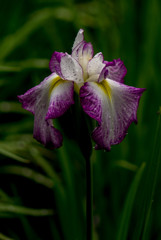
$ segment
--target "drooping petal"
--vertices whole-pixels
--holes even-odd
[[[75,47],[77,47],[84,39],[84,30],[82,29],[80,29],[76,37],[73,45],[72,50],[73,51]]]
[[[73,100],[74,90],[74,84],[75,83],[62,80],[60,80],[60,81],[56,83],[51,91],[50,96],[50,100],[48,110],[46,116],[46,120],[49,119],[53,119],[59,117],[65,113],[72,104],[74,104],[74,98]]]
[[[97,54],[89,61],[88,66],[88,72],[89,78],[86,80],[89,82],[99,82],[103,80],[104,78],[104,72],[106,65],[104,62],[104,59],[102,53],[99,53]]]
[[[35,112],[35,107],[36,103],[41,97],[43,93],[43,92],[47,92],[52,84],[54,78],[55,81],[58,77],[59,78],[57,74],[56,73],[52,73],[51,75],[47,77],[38,85],[28,90],[25,94],[21,95],[18,96],[19,101],[22,103],[22,107],[28,111],[29,111],[34,114]]]
[[[22,103],[22,107],[28,111],[30,111],[33,115],[35,111],[35,104],[37,97],[40,93],[41,92],[41,88],[38,84],[38,86],[36,86],[28,90],[25,94],[21,95],[18,96],[19,101]]]
[[[73,82],[67,82],[62,80],[57,74],[53,73],[48,77],[41,83],[37,86],[28,91],[23,95],[19,96],[19,99],[25,109],[31,111],[34,115],[34,137],[36,139],[47,147],[57,148],[62,145],[62,136],[60,132],[55,128],[54,128],[52,120],[49,118],[55,118],[62,115],[70,106],[73,102]],[[60,95],[64,93],[64,96]]]
[[[127,132],[128,128],[133,121],[136,123],[137,121],[137,110],[139,102],[141,95],[145,89],[130,87],[112,80],[106,79],[100,83],[90,82],[85,83],[80,90],[80,94],[81,104],[84,110],[89,116],[98,121],[98,127],[92,132],[92,137],[96,143],[96,149],[103,149],[110,150],[111,146],[112,145],[120,143],[124,138]]]
[[[48,108],[47,100],[47,96],[44,95],[41,99],[36,105],[35,115],[34,120],[34,130],[33,135],[35,139],[41,143],[46,147],[51,148],[58,148],[63,145],[62,144],[63,139],[61,133],[55,128],[54,128],[52,120],[45,120],[45,118]]]
[[[49,62],[50,68],[51,70],[56,72],[62,79],[70,81],[73,81],[77,83],[82,83],[83,81],[83,72],[81,67],[77,61],[71,56],[69,54],[65,53],[54,52],[51,59],[50,64]]]
[[[122,83],[124,82],[124,78],[127,72],[127,70],[123,62],[119,59],[115,60],[115,59],[111,62],[105,61],[106,65],[107,72],[106,77],[112,80]]]

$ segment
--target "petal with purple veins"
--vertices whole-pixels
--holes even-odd
[[[24,94],[18,97],[20,102],[21,102],[23,107],[34,114],[34,137],[36,139],[47,147],[56,148],[60,147],[62,144],[62,136],[60,132],[54,127],[51,118],[55,118],[61,116],[70,106],[73,102],[73,93],[74,91],[73,82],[69,82],[62,80],[57,74],[53,73],[37,86],[31,89]]]
[[[84,39],[84,30],[82,29],[80,29],[76,37],[73,45],[72,50],[73,51],[75,47],[77,47]]]
[[[49,91],[51,84],[52,86],[53,81],[55,81],[60,78],[56,73],[52,73],[51,75],[47,77],[38,85],[28,90],[25,94],[21,95],[18,96],[19,101],[22,103],[22,107],[26,110],[29,111],[34,114],[35,112],[35,107],[37,100],[38,102],[40,98],[41,100],[42,93],[46,91],[46,92]]]
[[[61,133],[55,127],[54,129],[53,123],[51,119],[46,121],[45,119],[46,113],[48,109],[48,105],[43,101],[46,101],[46,96],[44,96],[38,104],[37,102],[36,108],[34,120],[34,130],[33,135],[35,139],[41,143],[46,147],[51,148],[59,148],[62,144],[63,139]]]
[[[51,59],[49,63],[49,67],[51,71],[51,72],[55,72],[61,77],[63,77],[61,72],[60,65],[61,57],[65,55],[65,53],[60,52],[56,52],[56,50],[52,55]]]
[[[82,68],[78,62],[70,55],[66,53],[64,53],[54,52],[53,54],[49,66],[50,64],[50,69],[56,72],[62,79],[70,81],[75,81],[73,82],[79,83],[83,82],[83,73]]]
[[[124,82],[124,78],[127,72],[127,70],[123,62],[119,59],[115,60],[114,60],[111,62],[105,61],[106,65],[107,72],[106,77],[112,80],[123,83]]]
[[[61,80],[57,82],[53,87],[50,94],[50,100],[48,109],[45,120],[46,119],[53,119],[59,117],[65,113],[72,104],[74,104],[74,84],[75,83],[62,80]]]
[[[99,53],[97,54],[89,61],[88,66],[88,71],[89,79],[88,77],[87,82],[101,82],[104,78],[104,72],[106,65],[104,62],[104,59],[102,53]]]
[[[88,75],[88,71],[87,73],[88,67],[88,62],[92,59],[93,55],[93,47],[91,43],[87,43],[84,41],[76,47],[72,52],[72,57],[79,63],[83,70],[83,74],[84,80],[87,79]]]
[[[137,122],[137,110],[139,102],[141,95],[145,89],[142,89],[128,86],[109,79],[105,79],[100,83],[93,82],[89,82],[85,83],[80,90],[80,94],[81,104],[84,110],[89,116],[98,121],[98,125],[92,134],[92,138],[96,143],[96,149],[103,149],[110,150],[111,146],[112,145],[120,143],[126,135],[128,128],[132,122]]]

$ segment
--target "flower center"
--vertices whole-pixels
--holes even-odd
[[[89,54],[85,54],[79,57],[79,64],[81,65],[83,72],[83,77],[85,83],[86,81],[87,80],[89,76],[88,75],[88,63],[91,59],[91,55]]]

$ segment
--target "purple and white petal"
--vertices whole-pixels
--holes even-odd
[[[97,54],[89,61],[88,66],[88,72],[89,78],[86,80],[89,82],[99,82],[103,80],[104,78],[104,73],[106,65],[104,62],[104,59],[102,53],[99,53]]]
[[[79,63],[82,68],[83,72],[83,76],[84,80],[86,80],[88,76],[88,71],[87,73],[88,67],[88,62],[92,59],[93,55],[93,47],[91,43],[87,43],[84,41],[76,47],[72,52],[72,57]]]
[[[106,75],[106,77],[112,80],[122,83],[124,82],[124,78],[127,72],[127,70],[123,62],[119,59],[115,60],[115,58],[112,62],[104,61],[106,64],[106,68],[108,72]]]
[[[96,143],[96,149],[103,149],[110,150],[111,146],[112,145],[120,143],[126,135],[128,128],[132,122],[137,122],[137,110],[139,102],[141,95],[145,89],[136,88],[125,85],[111,80],[107,79],[99,83],[93,82],[89,82],[85,83],[80,90],[80,98],[83,109],[89,116],[98,121],[98,127],[93,131],[92,136],[93,139]]]
[[[58,74],[62,79],[70,81],[75,81],[73,82],[79,83],[83,82],[83,73],[82,68],[77,61],[68,54],[66,53],[63,54],[63,53],[54,52],[50,63],[50,68]]]
[[[69,82],[62,80],[57,74],[53,73],[48,77],[41,83],[37,86],[26,92],[25,94],[18,97],[24,108],[34,114],[34,137],[36,139],[47,147],[54,148],[59,148],[62,144],[62,136],[60,132],[55,128],[54,128],[52,120],[49,118],[55,118],[62,115],[70,106],[73,102],[73,82]]]
[[[62,57],[61,63],[60,63],[62,75],[63,75],[65,80],[72,81],[77,82],[75,83],[80,83],[84,82],[83,77],[83,73],[82,68],[76,60],[69,55],[67,53],[66,56]]]
[[[77,47],[84,39],[84,30],[82,29],[80,29],[76,37],[73,45],[72,50],[73,51],[75,47]]]
[[[39,102],[39,98],[40,100],[43,93],[44,92],[48,91],[53,81],[53,79],[57,79],[59,78],[57,74],[56,73],[52,73],[51,75],[47,77],[38,85],[28,90],[25,94],[21,95],[18,96],[19,101],[22,103],[22,107],[28,111],[29,111],[34,114],[35,112],[35,105],[38,100]]]
[[[83,66],[87,65],[88,61],[92,59],[94,51],[93,52],[93,47],[91,43],[87,43],[84,41],[82,42],[80,42],[82,43],[78,45],[72,52],[72,57],[79,62],[80,65]],[[85,63],[82,62],[86,61],[85,62]]]
[[[63,145],[62,144],[63,139],[61,133],[55,128],[54,128],[52,120],[45,120],[45,117],[48,109],[48,105],[47,96],[44,95],[38,103],[37,101],[35,114],[34,121],[34,130],[33,135],[35,139],[41,143],[46,147],[51,148],[58,148]]]
[[[48,110],[45,118],[46,120],[51,119],[53,119],[59,117],[65,113],[72,104],[74,104],[74,84],[75,83],[62,80],[61,80],[57,83],[56,83],[51,91],[50,96],[50,100]]]
[[[56,52],[56,50],[52,55],[51,59],[49,63],[49,67],[51,71],[52,72],[56,72],[61,78],[63,77],[61,71],[60,67],[61,57],[65,55],[65,53],[60,52]]]

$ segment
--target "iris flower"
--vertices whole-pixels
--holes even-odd
[[[65,113],[74,102],[74,90],[79,94],[81,105],[85,113],[98,122],[97,126],[92,133],[92,137],[96,144],[95,149],[101,149],[110,150],[111,146],[112,145],[120,143],[124,138],[127,132],[129,125],[133,122],[137,123],[137,110],[140,98],[145,89],[137,88],[125,85],[124,82],[124,77],[127,71],[123,63],[120,59],[114,60],[110,62],[104,60],[103,54],[101,52],[94,55],[92,44],[88,43],[84,40],[84,31],[80,28],[73,45],[71,54],[59,52],[54,52],[50,61],[49,66],[52,73],[47,77],[38,85],[30,89],[23,95],[18,96],[23,108],[34,114],[34,138],[36,139],[47,147],[57,148],[61,146],[63,139],[60,131],[54,127],[52,119],[58,118]]]

